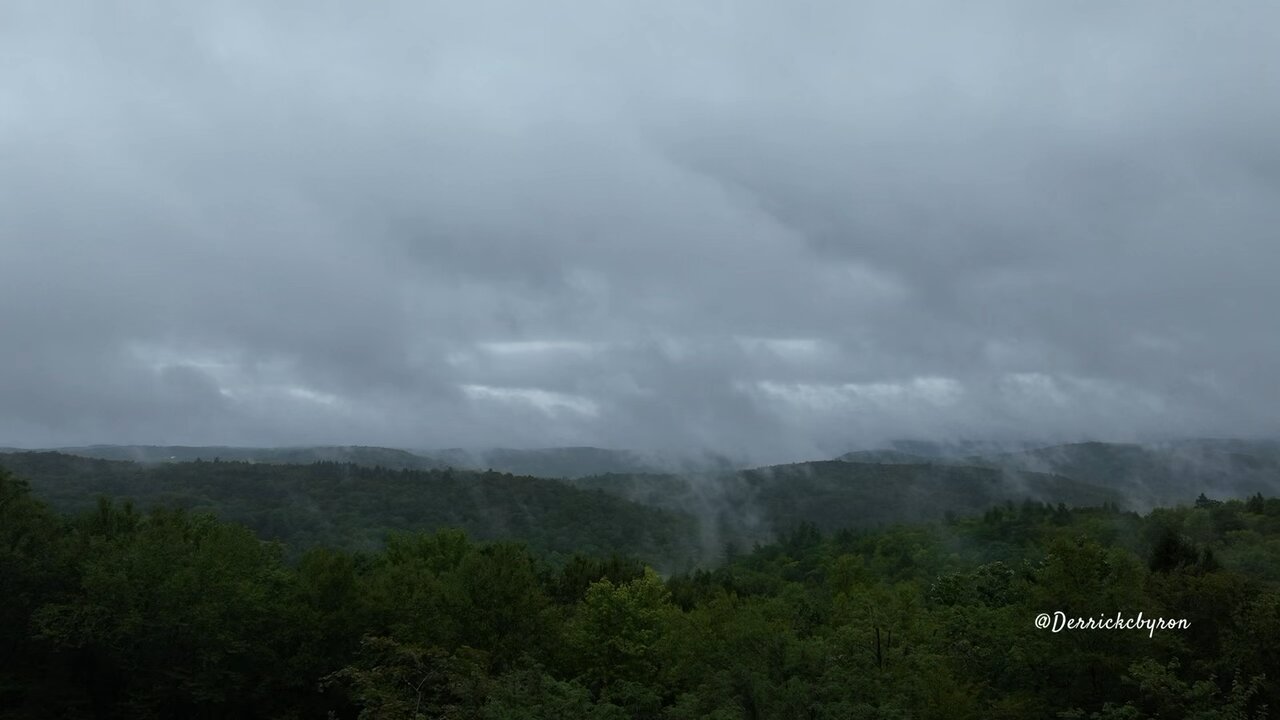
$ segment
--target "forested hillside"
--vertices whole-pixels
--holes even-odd
[[[316,545],[355,550],[375,550],[389,531],[458,528],[479,539],[516,539],[558,558],[575,553],[627,553],[669,570],[698,560],[701,552],[695,518],[686,514],[644,506],[602,493],[580,490],[554,480],[458,470],[409,471],[322,462],[305,465],[258,464],[243,462],[193,462],[144,465],[50,453],[0,454],[0,465],[30,480],[34,493],[60,511],[74,512],[92,508],[100,496],[133,502],[140,509],[157,505],[212,512],[225,519],[244,524],[265,539],[281,540],[296,553]]]
[[[521,449],[496,448],[483,450],[452,449],[424,452],[443,464],[454,467],[493,470],[521,475],[552,478],[571,478],[611,472],[623,473],[652,472],[658,469],[657,464],[635,452],[591,447],[560,447],[561,448]]]
[[[459,532],[397,534],[383,550],[357,554],[315,548],[292,562],[241,526],[178,510],[141,511],[105,503],[72,518],[54,513],[30,495],[24,483],[0,471],[0,648],[0,718],[159,718],[572,719],[1049,718],[1237,720],[1257,717],[1280,702],[1280,499],[1212,502],[1140,515],[1109,509],[1076,510],[1028,502],[949,522],[827,534],[809,525],[714,569],[663,578],[635,561],[578,557],[557,565],[520,545],[475,543]],[[1183,629],[1074,630],[1057,633],[1034,626],[1037,615],[1059,611],[1074,617],[1137,616],[1187,620]]]
[[[1280,491],[1280,442],[1265,440],[1237,440],[1192,439],[1148,445],[1099,442],[1086,442],[984,454],[964,454],[959,451],[974,449],[968,445],[938,446],[925,443],[901,444],[925,454],[905,452],[899,449],[853,451],[841,456],[838,460],[855,463],[922,464],[981,467],[1054,474],[1104,488],[1116,494],[1127,507],[1143,509],[1162,504],[1185,502],[1203,492],[1232,497],[1243,497],[1257,493],[1271,494]]]
[[[207,511],[244,524],[265,538],[281,540],[296,551],[319,545],[366,550],[377,548],[387,531],[459,527],[480,539],[513,539],[561,556],[575,552],[632,554],[667,570],[717,562],[727,550],[769,541],[807,521],[826,531],[942,518],[949,514],[978,513],[1006,501],[1033,500],[1077,506],[1098,506],[1121,497],[1100,488],[1058,476],[988,468],[831,462],[802,463],[734,472],[689,475],[613,474],[563,481],[464,470],[405,471],[331,463],[296,465],[237,462],[174,462],[151,464],[105,461],[53,453],[0,454],[0,463],[29,478],[37,495],[64,512],[89,508],[98,496]]]
[[[1201,492],[1239,497],[1260,493],[1275,493],[1280,486],[1280,445],[1272,441],[1190,440],[1159,445],[1120,444],[1095,442],[1060,445],[1021,452],[965,458],[965,462],[996,467],[1056,473],[1078,480],[1103,485],[1123,495],[1127,503],[1137,508],[1182,501]]]
[[[606,473],[646,473],[670,471],[695,472],[733,469],[733,464],[728,459],[714,454],[669,455],[647,455],[633,451],[590,447],[558,447],[531,449],[492,448],[480,449],[407,450],[372,446],[310,446],[286,447],[199,446],[92,445],[42,449],[46,451],[92,458],[138,462],[143,464],[216,460],[284,464],[307,464],[315,462],[332,462],[412,470],[456,468],[471,470],[489,470],[523,476],[550,478],[573,478]],[[0,448],[0,452],[24,452],[14,448]]]
[[[1119,501],[1121,496],[1097,486],[1058,476],[1029,472],[936,464],[887,464],[826,461],[766,467],[730,473],[688,476],[662,475],[601,475],[574,481],[578,487],[596,489],[656,507],[693,513],[703,522],[704,535],[719,543],[743,546],[767,541],[807,521],[826,531],[944,518],[948,514],[973,514],[1008,501],[1032,500],[1076,506],[1098,506]]]
[[[315,462],[347,463],[392,469],[441,469],[448,465],[433,458],[399,449],[363,446],[255,447],[215,446],[93,445],[89,446],[57,448],[50,451],[90,458],[138,462],[143,464],[219,460],[287,464],[307,464]]]

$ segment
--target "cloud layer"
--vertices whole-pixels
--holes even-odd
[[[590,444],[655,449],[708,448],[771,460],[833,452],[893,437],[1109,438],[1280,434],[1280,335],[1270,327],[1280,267],[1280,7],[1272,3],[761,3],[208,3],[18,3],[0,7],[0,444],[51,445],[95,442],[271,444],[354,443],[406,446]]]

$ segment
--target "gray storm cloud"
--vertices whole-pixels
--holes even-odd
[[[1280,268],[1280,8],[1273,3],[513,3],[47,3],[15,1],[0,8],[0,446],[101,442],[227,444],[357,443],[407,446],[592,444],[650,449],[706,448],[781,461],[896,437],[1131,438],[1280,434],[1280,335],[1268,326]]]

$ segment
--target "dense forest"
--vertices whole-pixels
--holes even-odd
[[[315,462],[332,462],[415,470],[453,468],[471,470],[490,470],[517,475],[553,478],[573,478],[612,473],[651,473],[674,469],[684,472],[733,469],[734,463],[722,456],[706,453],[677,456],[668,454],[650,455],[624,450],[590,447],[564,447],[521,449],[507,448],[416,450],[370,446],[306,446],[284,447],[111,445],[46,448],[42,450],[93,458],[151,463],[223,460],[284,464],[307,464]],[[0,448],[0,452],[21,452],[15,448]]]
[[[959,445],[949,446],[924,443],[899,443],[901,449],[851,452],[840,457],[841,461],[904,464],[931,463],[994,468],[1009,471],[1033,471],[1058,475],[1085,482],[1105,485],[1131,507],[1146,509],[1153,505],[1178,503],[1205,491],[1231,497],[1241,497],[1272,491],[1280,474],[1280,442],[1272,440],[1216,439],[1189,439],[1162,443],[1138,444],[1087,442],[1019,449],[1015,452],[991,452],[991,447]]]
[[[477,539],[518,538],[535,550],[559,559],[577,553],[640,556],[666,570],[693,563],[702,556],[695,517],[642,505],[601,492],[578,489],[556,480],[450,469],[410,470],[325,462],[297,465],[215,461],[144,464],[86,458],[51,452],[0,453],[0,464],[27,479],[37,495],[59,511],[73,513],[91,508],[98,497],[134,501],[139,508],[157,505],[214,513],[223,519],[243,524],[263,538],[280,541],[295,555],[308,548],[322,546],[355,551],[379,548],[388,531],[458,527]]]
[[[238,461],[275,464],[307,464],[318,462],[353,464],[399,470],[404,469],[414,470],[443,468],[450,465],[433,458],[401,449],[365,446],[306,446],[277,448],[269,447],[205,446],[94,445],[89,446],[67,447],[46,450],[64,454],[98,459],[128,461],[150,464],[154,463],[204,461]],[[21,452],[16,449],[7,449],[8,452]]]
[[[1060,476],[1014,470],[932,464],[887,464],[828,461],[702,474],[605,474],[565,481],[458,469],[408,470],[330,462],[293,465],[240,461],[138,463],[100,460],[50,452],[0,453],[0,462],[29,480],[37,496],[64,512],[87,510],[98,496],[205,511],[245,525],[263,537],[282,541],[294,554],[318,545],[350,550],[374,550],[388,531],[460,528],[476,539],[519,539],[536,551],[563,557],[576,553],[621,554],[640,558],[662,571],[685,570],[721,559],[726,547],[745,547],[769,541],[801,522],[812,522],[825,531],[945,518],[946,514],[972,514],[1007,501],[1034,500],[1080,507],[1120,502],[1122,496],[1099,486]]]
[[[949,514],[971,514],[1008,501],[1032,500],[1076,506],[1090,506],[1121,502],[1123,496],[1099,486],[1061,476],[1016,470],[928,463],[918,464],[862,463],[839,461],[816,461],[712,474],[690,475],[651,474],[633,475],[611,474],[573,480],[574,486],[603,492],[670,511],[694,513],[709,543],[744,545],[767,541],[805,521],[828,532],[850,527],[875,527],[896,523],[943,519]]]
[[[939,522],[824,532],[808,522],[710,568],[663,575],[625,556],[554,558],[520,543],[475,541],[458,530],[391,534],[380,548],[355,552],[315,546],[295,556],[239,524],[181,508],[140,509],[104,499],[86,510],[61,515],[33,496],[27,482],[0,471],[0,715],[15,718],[725,718],[1257,718],[1280,701],[1280,499],[1211,500],[1139,514],[1115,507],[1071,508],[1026,500]],[[1072,617],[1144,616],[1187,620],[1186,629],[1038,630],[1035,616],[1057,611]]]

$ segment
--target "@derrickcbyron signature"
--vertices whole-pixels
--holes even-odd
[[[1123,612],[1116,612],[1114,616],[1100,613],[1097,617],[1069,616],[1064,611],[1055,611],[1051,613],[1039,613],[1034,620],[1035,627],[1039,629],[1047,629],[1055,633],[1072,630],[1147,630],[1150,638],[1158,630],[1186,630],[1191,626],[1186,618],[1145,617],[1141,611],[1135,616],[1125,616]]]

